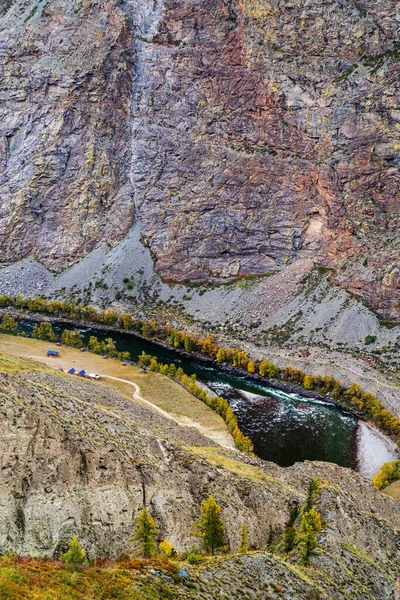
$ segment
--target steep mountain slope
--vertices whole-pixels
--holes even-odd
[[[104,241],[112,244],[127,235],[135,221],[140,220],[143,241],[151,250],[163,278],[179,281],[224,281],[238,276],[279,271],[295,260],[310,258],[320,265],[342,268],[332,280],[360,296],[386,316],[398,317],[400,304],[398,215],[399,211],[399,11],[392,0],[356,2],[349,0],[312,1],[305,4],[275,0],[173,0],[56,2],[15,0],[3,2],[0,22],[3,94],[0,146],[1,262],[5,265],[31,253],[46,266],[59,271]]]
[[[144,505],[153,515],[161,532],[179,551],[195,545],[190,533],[202,501],[211,493],[222,506],[228,541],[232,550],[237,548],[242,522],[248,522],[250,543],[262,548],[271,536],[277,541],[288,519],[290,501],[304,502],[309,477],[320,476],[324,483],[319,498],[319,506],[326,525],[321,536],[322,555],[313,559],[313,569],[298,569],[294,556],[287,562],[281,557],[263,553],[207,564],[192,575],[196,590],[181,589],[177,597],[215,598],[218,594],[232,592],[234,598],[243,598],[243,590],[250,587],[247,597],[254,598],[260,590],[282,585],[287,598],[306,597],[308,590],[319,589],[324,597],[392,598],[399,562],[397,530],[400,526],[400,503],[377,492],[366,479],[347,469],[324,463],[305,463],[286,469],[230,451],[224,451],[192,429],[180,427],[102,386],[73,378],[31,362],[1,355],[0,520],[0,551],[12,548],[20,553],[52,555],[62,551],[73,533],[77,533],[89,555],[107,554],[113,556],[130,548],[135,516]],[[331,573],[337,570],[338,576],[333,579]]]

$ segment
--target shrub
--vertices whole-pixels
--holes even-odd
[[[376,336],[371,335],[367,335],[365,338],[365,345],[369,345],[375,343],[377,338],[376,337]]]
[[[176,555],[176,552],[173,546],[165,539],[163,539],[160,543],[159,545],[161,553],[167,558],[171,558],[172,556]]]
[[[73,536],[69,543],[69,548],[67,552],[61,556],[61,560],[68,566],[73,566],[82,564],[85,560],[85,552],[78,540],[76,536]]]
[[[202,561],[202,557],[200,552],[199,549],[192,549],[182,555],[182,559],[187,561],[188,562],[193,565],[197,565],[198,564]]]
[[[400,459],[385,463],[381,468],[379,472],[373,477],[372,482],[374,486],[381,490],[400,478]]]

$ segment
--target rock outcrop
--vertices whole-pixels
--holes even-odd
[[[398,219],[400,199],[399,10],[392,0],[353,2],[313,0],[305,4],[275,0],[150,0],[59,2],[13,0],[2,4],[1,31],[2,120],[0,134],[0,260],[5,265],[31,253],[46,266],[58,270],[83,257],[103,240],[111,244],[127,235],[135,220],[141,220],[143,242],[151,249],[159,271],[166,280],[223,281],[246,275],[278,271],[299,258],[312,258],[320,265],[339,267],[335,280],[387,316],[398,317],[400,304]]]
[[[199,581],[210,580],[209,587],[197,597],[212,598],[220,594],[229,571],[235,573],[234,596],[239,598],[242,589],[255,575],[258,589],[274,580],[279,570],[288,584],[303,591],[314,585],[329,597],[345,597],[343,593],[374,599],[392,598],[396,575],[399,569],[398,538],[395,532],[400,526],[400,503],[379,493],[365,478],[347,469],[330,464],[308,462],[286,469],[230,451],[224,451],[190,428],[182,428],[101,385],[83,381],[25,361],[3,358],[0,379],[0,552],[11,548],[21,553],[56,555],[63,551],[72,534],[77,534],[89,555],[114,555],[130,549],[135,517],[144,505],[151,511],[161,532],[179,551],[195,545],[191,532],[202,501],[211,493],[221,505],[230,547],[235,551],[239,542],[241,523],[248,523],[250,543],[260,548],[281,535],[288,520],[290,503],[303,504],[309,478],[319,476],[324,483],[318,502],[325,525],[321,536],[322,554],[313,560],[316,569],[308,571],[306,578],[296,566],[294,556],[287,562],[269,554],[252,556],[205,566]],[[337,568],[338,574],[334,581],[331,576]]]

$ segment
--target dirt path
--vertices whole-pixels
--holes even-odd
[[[175,422],[179,425],[185,427],[192,427],[198,429],[202,434],[216,442],[220,445],[227,448],[235,449],[234,445],[230,441],[226,435],[222,432],[205,428],[202,423],[196,421],[184,415],[176,417],[144,398],[141,393],[140,388],[136,383],[128,380],[103,374],[102,377],[124,383],[134,387],[133,399],[149,407],[163,416]]]
[[[141,395],[140,388],[135,382],[129,381],[125,379],[119,378],[112,376],[103,374],[102,377],[113,380],[122,382],[134,387],[133,395],[134,399],[148,406],[153,410],[157,412],[168,419],[172,420],[180,425],[183,425],[179,420],[153,403],[147,400]]]
[[[53,346],[47,342],[14,336],[0,335],[0,351],[8,354],[25,357],[43,363],[56,369],[62,368],[66,372],[73,366],[77,371],[83,368],[89,373],[98,373],[104,380],[104,385],[108,385],[130,398],[130,392],[133,386],[133,400],[183,427],[191,427],[196,429],[203,435],[209,438],[223,447],[234,448],[234,442],[223,420],[213,411],[175,382],[162,375],[155,373],[141,374],[138,368],[134,366],[124,366],[118,361],[111,359],[106,361],[100,356],[87,352],[81,353],[79,350],[64,346],[60,348],[60,356],[56,359],[47,357],[47,348]],[[141,387],[149,398],[142,397]]]

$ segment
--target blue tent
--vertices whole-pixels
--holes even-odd
[[[81,370],[78,374],[79,376],[84,377],[86,373],[84,370]]]
[[[75,370],[76,369],[72,368],[67,372],[70,374],[75,374]]]
[[[59,354],[58,351],[52,350],[48,350],[47,353],[48,356],[57,356]]]

